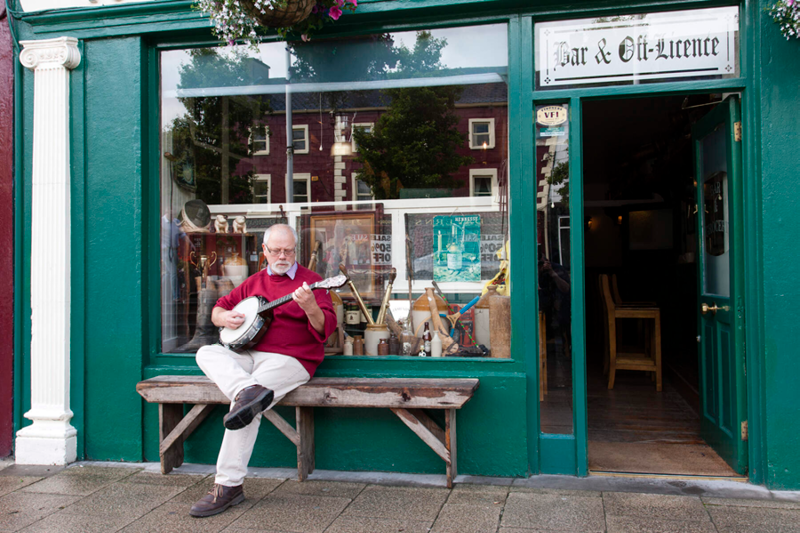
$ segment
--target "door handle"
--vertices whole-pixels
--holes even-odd
[[[731,307],[727,306],[718,307],[715,303],[712,307],[705,303],[701,303],[701,314],[705,315],[710,312],[715,315],[717,311],[723,310],[724,311],[728,311]]]

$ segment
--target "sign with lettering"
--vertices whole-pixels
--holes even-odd
[[[536,25],[536,68],[538,76],[537,86],[541,88],[650,80],[667,80],[686,77],[713,77],[737,74],[738,36],[738,7],[723,7],[697,10],[657,13],[542,23]]]

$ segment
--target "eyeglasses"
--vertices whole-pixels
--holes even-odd
[[[274,257],[278,257],[284,254],[286,257],[290,257],[294,256],[296,252],[295,249],[284,249],[272,250],[267,247],[267,252],[270,256]]]

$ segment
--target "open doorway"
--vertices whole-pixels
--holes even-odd
[[[692,126],[723,101],[720,94],[593,101],[583,104],[583,154],[586,288],[589,468],[591,472],[613,472],[734,477],[739,476],[704,438],[701,429],[702,380],[698,358],[698,259],[697,185],[692,142]],[[660,376],[654,363],[660,350]],[[616,357],[610,357],[612,343]]]

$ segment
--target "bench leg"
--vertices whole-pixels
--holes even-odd
[[[455,475],[454,470],[455,430],[455,409],[446,409],[446,430],[444,431],[420,409],[409,410],[398,408],[391,408],[401,421],[415,433],[436,453],[446,462],[447,470],[448,487],[452,487],[452,479]],[[452,424],[453,430],[451,438],[450,429]],[[452,438],[452,447],[450,444]]]
[[[299,444],[297,448],[298,466],[298,479],[301,483],[315,470],[315,453],[314,422],[313,407],[296,407],[296,417],[297,431],[299,438]]]
[[[194,406],[184,418],[183,413],[183,404],[159,404],[160,432],[160,445],[159,449],[161,460],[161,466],[162,474],[166,474],[183,464],[184,457],[183,443],[208,415],[214,409],[214,405],[199,404]]]
[[[456,417],[456,409],[451,408],[446,411],[445,445],[450,455],[450,461],[447,465],[447,487],[452,488],[454,479],[457,475],[457,460]]]

